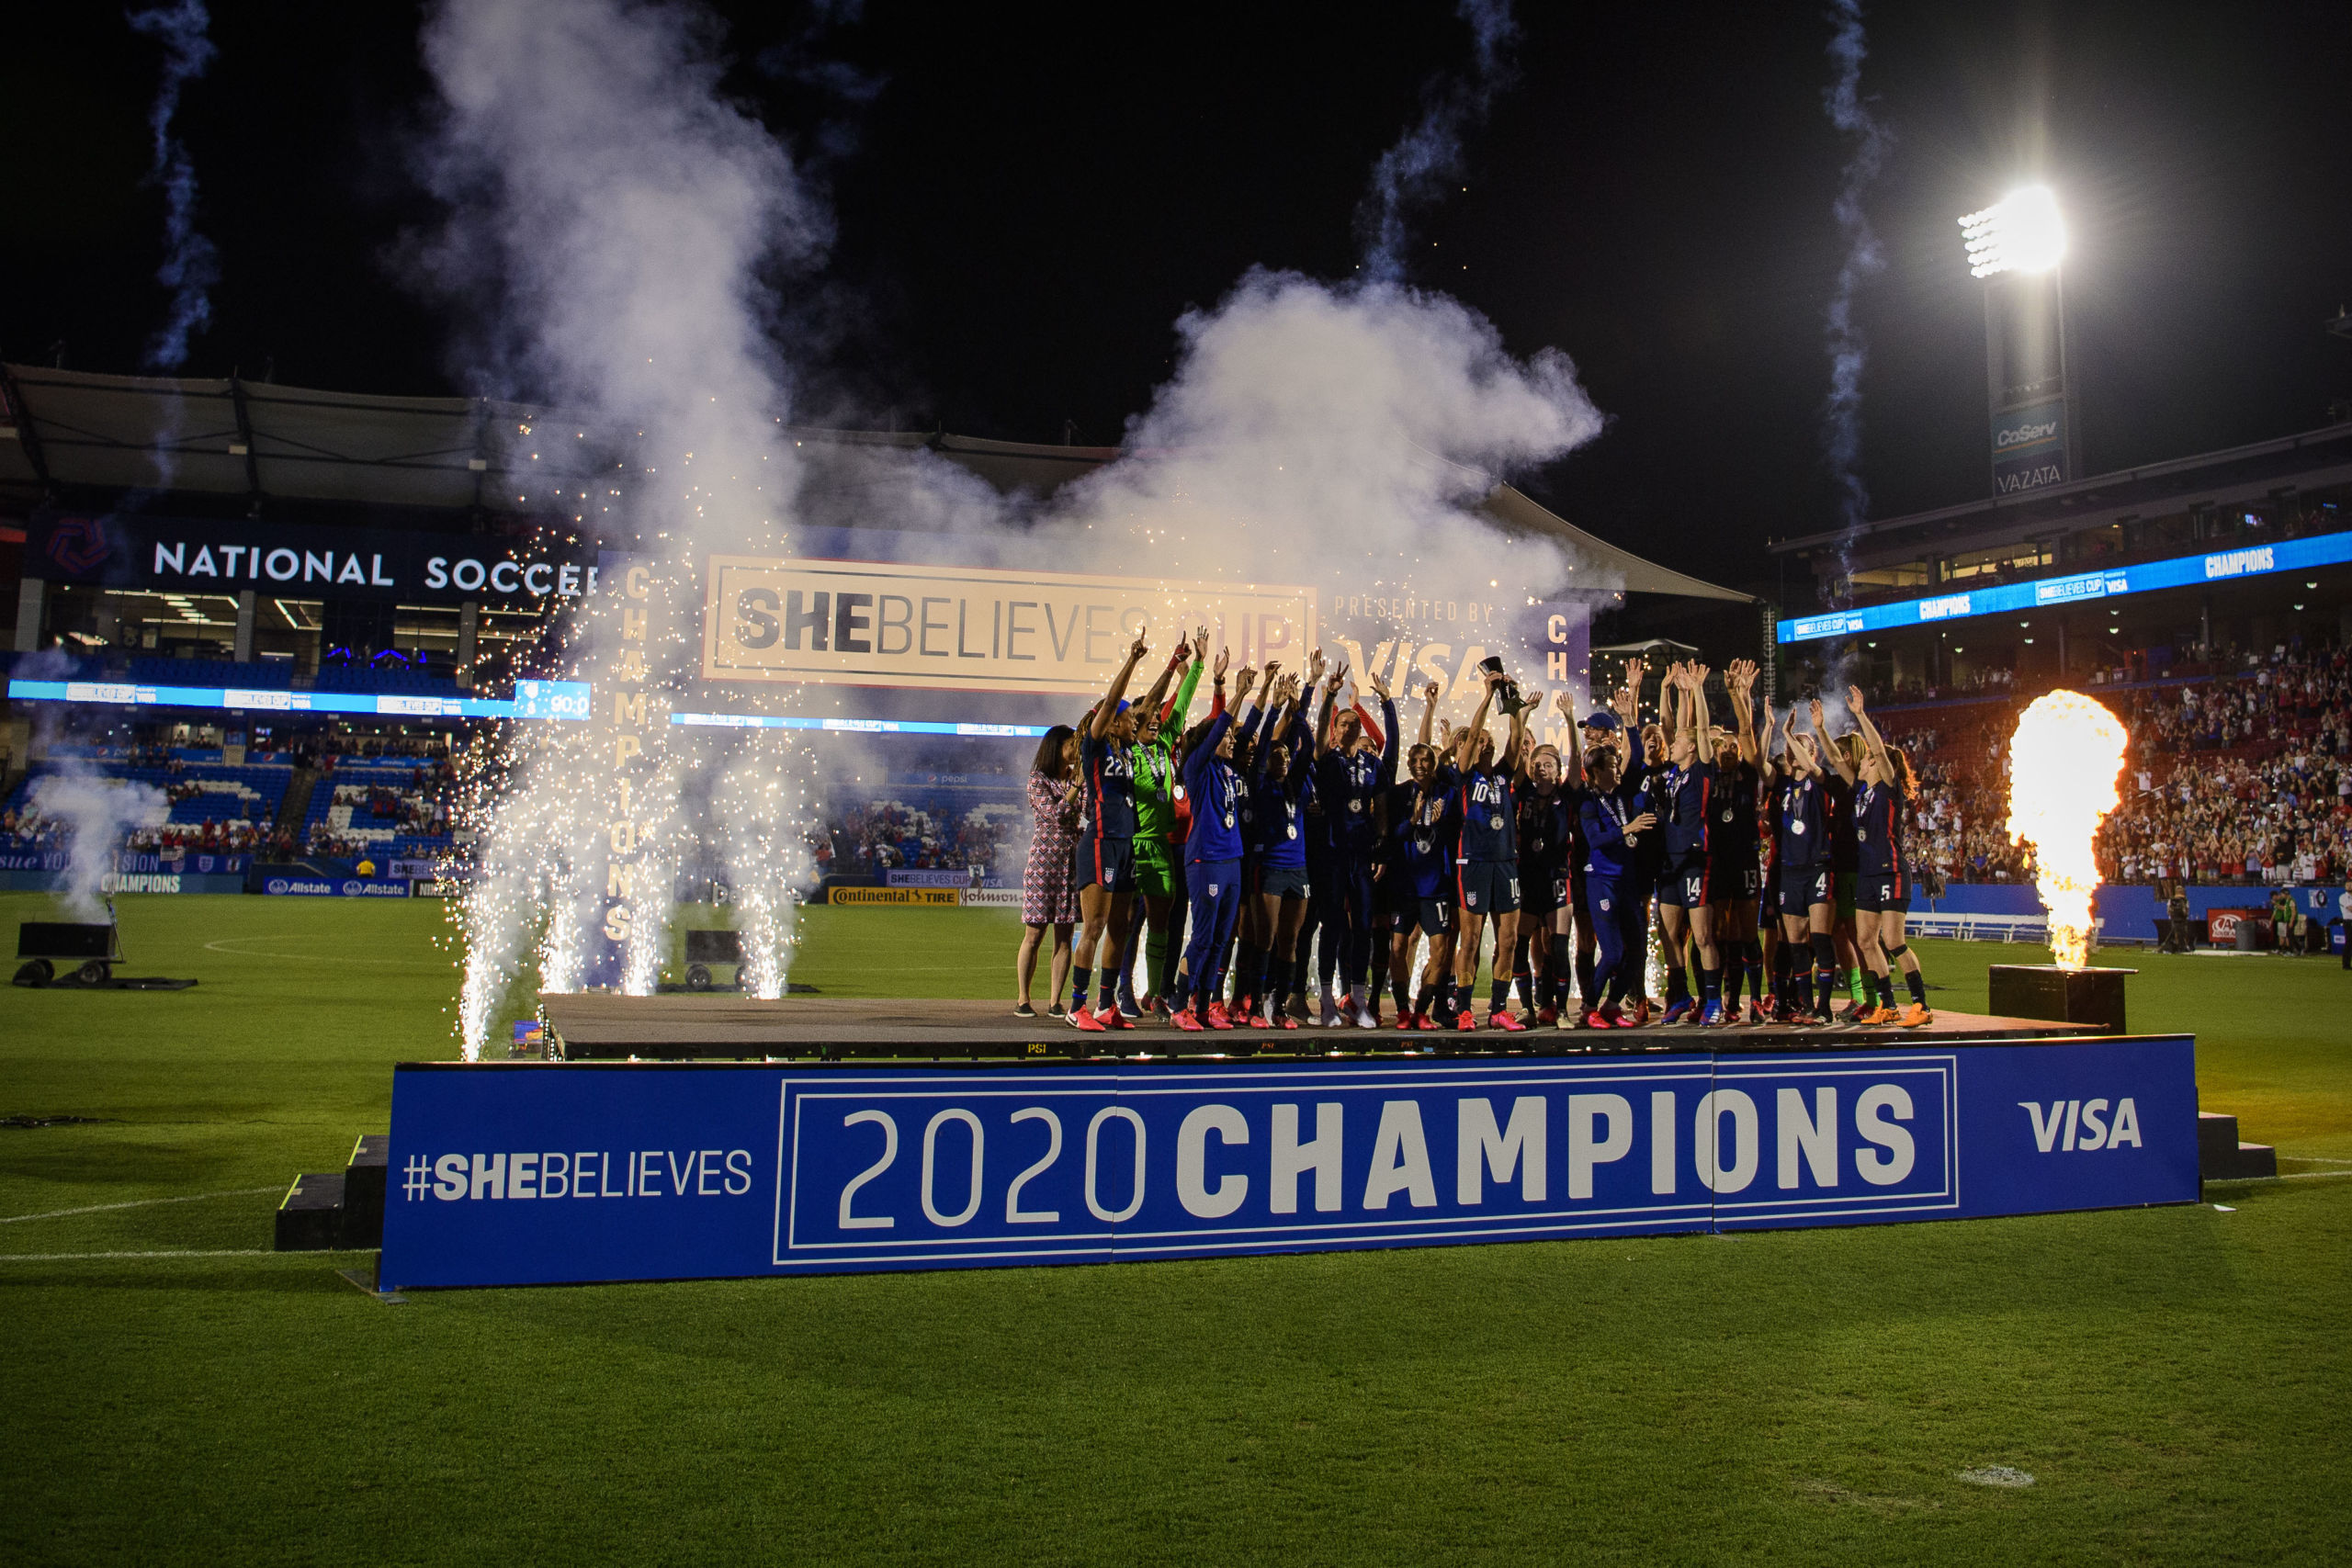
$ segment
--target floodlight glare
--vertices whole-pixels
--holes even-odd
[[[2056,266],[2065,252],[2065,234],[2053,193],[2046,186],[2035,186],[2018,190],[1993,206],[1959,219],[1973,276],[1981,278],[2003,272],[2039,273]]]

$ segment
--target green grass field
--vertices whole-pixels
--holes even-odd
[[[2330,962],[2131,955],[2134,1026],[2197,1032],[2202,1099],[2281,1150],[2290,1180],[2210,1189],[2206,1206],[1957,1224],[967,1273],[446,1292],[380,1306],[336,1275],[355,1256],[268,1254],[271,1210],[294,1172],[338,1168],[356,1133],[386,1126],[391,1062],[449,1055],[454,973],[433,905],[154,897],[122,901],[127,972],[200,976],[185,994],[0,992],[0,1116],[94,1120],[0,1130],[0,1296],[9,1402],[0,1431],[0,1559],[8,1562],[983,1561],[1844,1562],[2323,1562],[2352,1560],[2352,980]],[[831,994],[1009,995],[1013,917],[992,911],[814,909],[793,976]],[[1982,1010],[1986,964],[2030,950],[1919,942],[1940,1006]],[[1956,1472],[1994,1464],[2033,1472],[2029,1490],[1973,1487]],[[45,898],[0,896],[0,931],[45,911]]]

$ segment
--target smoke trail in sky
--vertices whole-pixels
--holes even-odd
[[[1868,493],[1860,473],[1861,379],[1867,358],[1867,340],[1855,317],[1856,298],[1864,282],[1884,268],[1884,254],[1862,206],[1862,197],[1883,165],[1892,138],[1860,92],[1860,72],[1868,49],[1860,0],[1834,0],[1829,16],[1837,28],[1827,50],[1836,68],[1835,81],[1824,93],[1825,108],[1835,128],[1852,144],[1833,210],[1847,249],[1826,314],[1826,342],[1832,380],[1824,412],[1824,446],[1837,491],[1843,553],[1867,518]]]
[[[1831,122],[1854,145],[1837,189],[1837,229],[1847,242],[1847,257],[1838,268],[1827,311],[1827,348],[1830,352],[1830,399],[1823,409],[1823,444],[1837,487],[1837,521],[1848,540],[1838,547],[1843,553],[1870,513],[1870,492],[1863,485],[1863,367],[1870,358],[1870,345],[1853,315],[1853,300],[1865,281],[1886,267],[1886,254],[1863,209],[1863,196],[1885,162],[1891,136],[1863,97],[1863,57],[1871,51],[1860,0],[1833,0],[1829,17],[1838,27],[1830,40],[1830,60],[1837,67],[1837,78],[1819,95]]]
[[[1459,170],[1462,136],[1484,119],[1495,97],[1509,85],[1514,73],[1508,51],[1519,34],[1509,0],[1458,0],[1457,15],[1471,27],[1476,62],[1468,77],[1445,77],[1428,85],[1422,117],[1374,164],[1371,188],[1357,213],[1357,225],[1364,248],[1362,270],[1375,282],[1397,282],[1405,278],[1408,209],[1426,199]]]
[[[190,338],[210,321],[209,291],[219,276],[216,248],[196,227],[198,185],[191,157],[172,126],[186,85],[201,76],[218,51],[207,36],[209,17],[201,0],[179,0],[178,5],[129,14],[128,23],[136,31],[161,39],[165,49],[163,76],[148,118],[153,143],[150,177],[164,189],[166,203],[164,256],[156,278],[173,291],[168,320],[148,346],[146,361],[151,369],[175,370],[187,361]]]

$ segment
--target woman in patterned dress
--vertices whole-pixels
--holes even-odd
[[[1024,931],[1016,962],[1017,1017],[1035,1018],[1031,994],[1035,960],[1047,926],[1053,930],[1048,1014],[1062,1017],[1061,993],[1071,964],[1073,929],[1080,916],[1074,858],[1080,795],[1076,774],[1079,743],[1072,727],[1056,724],[1042,738],[1026,786],[1035,826],[1023,879],[1023,911]]]

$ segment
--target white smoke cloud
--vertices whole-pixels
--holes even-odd
[[[1596,435],[1603,423],[1564,355],[1548,349],[1522,361],[1509,355],[1492,323],[1453,299],[1380,282],[1333,288],[1294,274],[1252,271],[1216,309],[1188,313],[1176,326],[1182,348],[1175,375],[1127,429],[1126,457],[1069,490],[1051,519],[1072,533],[1071,547],[1102,569],[1185,578],[1410,586],[1427,597],[1491,598],[1497,581],[1540,594],[1565,583],[1566,560],[1547,543],[1507,541],[1471,511],[1500,478],[1551,460]]]
[[[102,897],[105,878],[115,869],[115,855],[129,830],[161,827],[168,818],[169,803],[162,791],[150,784],[101,776],[81,765],[68,761],[66,771],[36,778],[27,794],[27,807],[33,816],[64,828],[69,863],[64,882],[53,894],[74,920],[95,923],[107,918]]]

